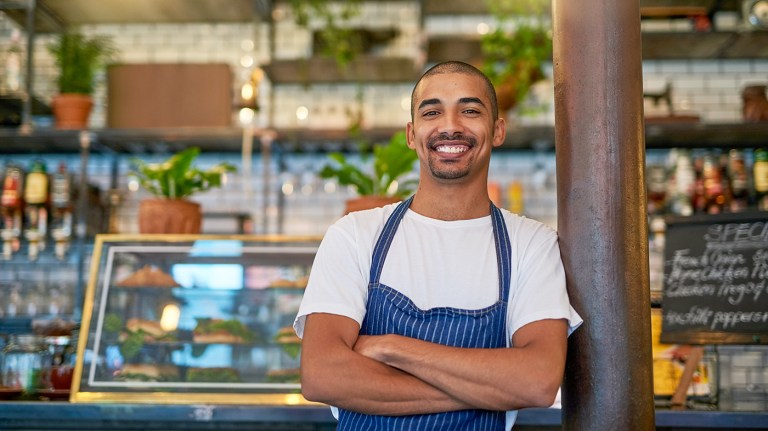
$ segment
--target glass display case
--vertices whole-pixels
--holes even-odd
[[[320,238],[273,236],[148,235],[100,235],[96,237],[84,309],[70,400],[74,402],[118,401],[165,403],[308,404],[300,394],[299,373],[300,340],[294,334],[292,327]]]

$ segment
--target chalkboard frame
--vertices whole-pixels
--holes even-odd
[[[689,229],[693,227],[705,229],[713,225],[722,225],[734,223],[744,223],[765,222],[768,226],[768,212],[750,211],[741,213],[731,213],[708,215],[676,216],[665,216],[666,232],[664,258],[664,278],[662,292],[661,307],[663,323],[660,341],[666,344],[689,344],[693,345],[716,344],[732,344],[747,345],[768,344],[768,324],[765,329],[758,332],[730,331],[702,329],[669,330],[668,325],[664,319],[665,311],[676,305],[674,300],[670,298],[665,299],[669,287],[667,279],[670,250],[676,248],[675,244],[686,241],[691,242],[690,238],[680,239],[675,237],[678,228],[683,227]],[[763,293],[768,295],[768,291]]]

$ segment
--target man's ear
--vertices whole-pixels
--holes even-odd
[[[416,148],[414,141],[415,143],[415,131],[412,122],[408,122],[406,126],[406,134],[407,146],[412,149],[415,150]]]
[[[502,145],[505,141],[506,135],[506,123],[505,119],[500,117],[495,121],[494,128],[493,143],[493,147],[498,147]]]

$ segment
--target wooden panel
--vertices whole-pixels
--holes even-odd
[[[272,84],[308,84],[353,82],[384,83],[391,83],[414,82],[420,74],[413,60],[409,58],[363,56],[353,61],[344,68],[340,68],[333,59],[324,57],[314,57],[306,59],[286,60],[277,60],[268,65],[263,66]]]
[[[225,64],[131,64],[111,66],[108,70],[108,99],[107,121],[108,127],[121,128],[164,127],[221,127],[230,125],[232,114],[233,77],[229,66]]]
[[[432,38],[428,41],[427,54],[427,62],[436,62],[454,60],[463,61],[475,64],[482,58],[481,43],[478,38],[454,36],[441,36]]]

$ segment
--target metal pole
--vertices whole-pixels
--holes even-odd
[[[600,0],[554,0],[553,9],[558,211],[558,227],[569,292],[576,309],[586,322],[569,340],[568,360],[563,390],[563,430],[655,430],[653,398],[646,200],[644,181],[645,157],[643,127],[642,68],[639,0],[616,1]]]
[[[86,254],[85,247],[87,232],[88,192],[89,185],[88,172],[88,167],[91,149],[94,139],[93,135],[86,131],[80,131],[79,135],[80,153],[80,174],[78,190],[78,197],[75,221],[75,234],[78,274],[76,293],[76,306],[74,310],[75,317],[79,319],[82,315],[83,310],[80,305],[84,303],[86,278],[85,271]]]
[[[22,133],[30,133],[32,126],[32,102],[33,94],[34,72],[33,66],[36,31],[35,25],[36,9],[36,0],[28,0],[26,11],[26,27],[27,35],[25,71],[25,88],[23,93],[22,108],[21,129]]]

